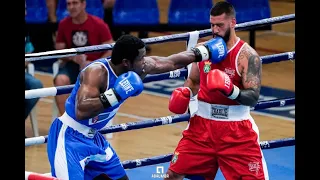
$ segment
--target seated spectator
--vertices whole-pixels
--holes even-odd
[[[43,88],[43,85],[41,81],[37,79],[26,71],[25,74],[25,90],[29,90],[34,89]],[[36,98],[32,99],[25,99],[25,120],[26,120],[30,113],[37,103],[39,99],[40,98]],[[25,53],[32,53],[34,50],[34,48],[28,36],[26,37],[25,38]],[[25,68],[27,68],[29,62],[26,62],[25,60]],[[27,13],[25,9],[25,15]],[[26,135],[25,138],[27,138]]]
[[[74,48],[78,47],[96,45],[113,43],[114,42],[108,25],[100,18],[96,16],[89,14],[86,10],[86,0],[67,0],[67,9],[70,15],[59,22],[55,46],[57,50],[62,49]],[[103,52],[89,53],[85,55],[80,55],[71,57],[61,58],[62,62],[60,65],[59,71],[54,80],[54,86],[60,86],[74,84],[76,81],[78,74],[82,68],[92,61],[100,58],[107,57],[111,55],[111,50]],[[56,101],[59,111],[61,115],[65,110],[64,104],[69,94],[55,96]]]

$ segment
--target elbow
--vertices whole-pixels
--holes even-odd
[[[87,116],[85,112],[87,111],[83,110],[85,109],[81,107],[81,104],[79,104],[76,106],[75,115],[77,120],[84,120],[88,117]]]
[[[186,65],[184,64],[174,64],[170,67],[170,71],[174,71],[180,69],[184,67],[186,67]]]
[[[250,105],[251,107],[255,107],[258,103],[259,98],[259,94],[255,94],[254,96],[253,94],[252,100]]]
[[[82,110],[77,109],[76,112],[76,119],[78,120],[82,120],[86,119],[84,112],[80,111]]]

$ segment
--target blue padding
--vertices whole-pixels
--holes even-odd
[[[114,5],[113,12],[113,20],[115,25],[154,25],[159,24],[159,18],[160,18],[158,5],[156,0],[116,0]]]
[[[240,0],[242,1],[236,0],[228,0],[234,7],[236,11],[236,15],[237,23],[240,23],[249,21],[258,20],[271,17],[271,11],[270,7],[269,0]]]
[[[200,25],[206,25],[210,26],[209,20],[210,14],[210,8],[211,10],[213,4],[211,0],[171,0],[170,2],[168,14],[168,22],[169,24],[180,25],[189,25],[193,24]]]
[[[47,22],[48,18],[48,10],[46,4],[46,0],[26,0],[27,16],[26,14],[25,19],[26,23],[43,23]]]

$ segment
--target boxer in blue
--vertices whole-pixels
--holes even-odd
[[[53,121],[50,127],[48,136],[47,149],[48,158],[50,163],[52,176],[65,180],[100,180],[104,179],[127,180],[128,178],[124,169],[115,151],[101,133],[97,132],[101,129],[114,117],[123,102],[130,97],[139,95],[143,90],[143,84],[142,79],[148,74],[156,74],[166,72],[184,67],[193,62],[197,62],[210,59],[215,62],[223,60],[226,57],[227,51],[226,45],[222,38],[218,37],[211,40],[198,47],[166,57],[152,56],[146,57],[146,51],[144,42],[138,38],[130,35],[124,35],[118,39],[113,48],[111,60],[105,58],[94,61],[87,65],[79,74],[75,86],[65,104],[65,110],[64,114]]]

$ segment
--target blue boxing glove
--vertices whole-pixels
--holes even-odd
[[[139,75],[136,73],[132,71],[128,71],[130,72],[123,74],[118,77],[114,85],[114,88],[115,92],[119,95],[122,100],[124,100],[131,96],[136,96],[140,94],[143,90],[144,86],[143,87],[143,83]]]
[[[114,87],[109,89],[100,95],[100,99],[104,107],[105,108],[109,108],[108,107],[117,105],[121,100],[125,100],[130,97],[139,95],[143,90],[144,86],[142,81],[139,75],[133,71],[129,71],[129,72],[123,74],[118,77],[114,85]]]
[[[222,38],[220,37],[216,37],[206,42],[202,45],[194,48],[191,50],[195,53],[196,57],[196,62],[200,62],[201,61],[210,59],[212,63],[218,63],[225,59],[227,55],[227,48],[226,44]]]

